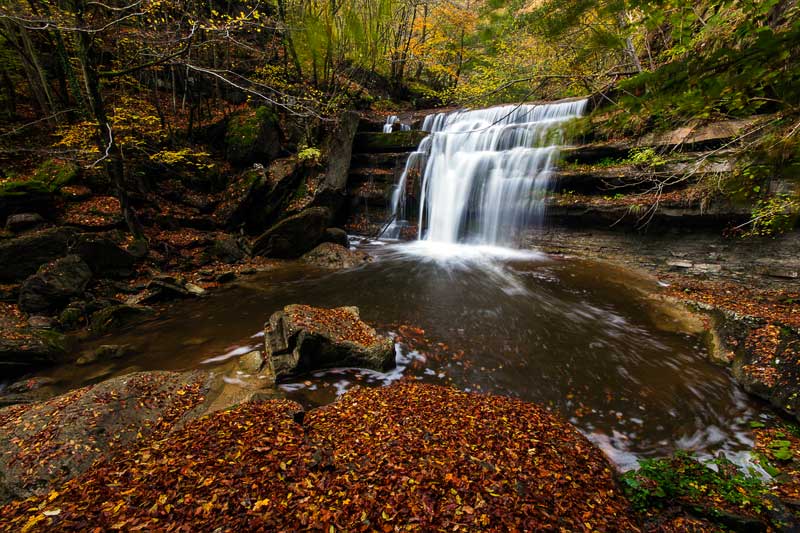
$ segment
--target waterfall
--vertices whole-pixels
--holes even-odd
[[[418,239],[436,242],[483,244],[511,246],[520,230],[543,219],[550,174],[559,155],[559,149],[564,141],[561,127],[566,121],[582,116],[588,100],[571,100],[545,104],[508,105],[479,110],[466,110],[425,116],[422,130],[431,132],[411,155],[392,195],[393,220],[382,235],[396,239],[405,223],[407,190],[409,178],[421,177]]]
[[[383,126],[383,133],[392,133],[394,124],[400,123],[400,128],[401,131],[410,131],[412,127],[408,124],[401,123],[399,117],[396,115],[390,115]]]
[[[391,133],[393,130],[393,125],[399,121],[399,117],[396,115],[390,115],[383,126],[383,133]]]

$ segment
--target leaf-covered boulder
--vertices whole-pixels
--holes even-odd
[[[305,305],[290,305],[272,315],[265,326],[265,342],[266,356],[276,376],[305,373],[323,368],[344,367],[360,367],[386,371],[395,366],[395,356],[393,342],[388,338],[382,336],[360,319],[358,307],[343,307],[332,309],[319,308]]]
[[[180,426],[163,438],[129,441],[125,453],[95,462],[83,475],[36,497],[0,508],[0,520],[12,531],[76,531],[121,529],[131,531],[183,530],[190,531],[453,531],[476,532],[542,531],[641,531],[630,505],[615,483],[612,467],[602,453],[576,429],[541,408],[516,399],[462,392],[451,388],[406,382],[388,387],[352,390],[335,403],[297,416],[301,405],[285,400],[247,402]]]
[[[0,330],[0,374],[6,377],[20,374],[25,370],[65,362],[72,347],[73,343],[69,337],[52,330],[25,328],[27,329],[6,329]]]
[[[21,285],[19,299],[19,306],[22,311],[29,313],[56,311],[65,307],[72,298],[79,296],[84,292],[88,283],[92,277],[92,272],[88,265],[77,255],[73,254],[46,264],[39,268],[38,272],[26,279]]]
[[[146,372],[131,374],[79,389],[40,403],[10,406],[0,411],[0,502],[24,498],[48,488],[52,483],[69,479],[89,468],[95,460],[112,451],[123,451],[140,439],[162,437],[180,420],[202,401],[206,382],[205,374],[196,371],[187,373],[165,372]]]
[[[329,242],[323,242],[311,251],[302,256],[301,261],[324,268],[335,269],[355,268],[371,261],[369,254],[364,252],[351,250],[340,245]]]

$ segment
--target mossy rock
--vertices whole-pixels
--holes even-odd
[[[152,308],[144,306],[138,306],[121,304],[102,309],[94,313],[91,318],[90,327],[93,333],[98,335],[138,323],[153,317],[156,314]]]
[[[233,115],[228,120],[225,136],[226,158],[235,165],[249,165],[255,163],[266,164],[277,157],[281,149],[281,135],[279,117],[271,108],[264,106]]]
[[[38,182],[45,185],[50,192],[57,192],[60,188],[72,183],[79,177],[80,167],[73,163],[50,159],[41,164],[35,171],[32,177],[33,181]]]

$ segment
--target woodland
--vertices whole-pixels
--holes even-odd
[[[800,2],[788,0],[0,0],[0,531],[539,531],[792,531],[800,525],[800,249]],[[225,378],[198,364],[129,363],[131,338],[148,336],[185,307],[200,316],[220,292],[279,290],[296,268],[363,269],[376,263],[368,246],[398,219],[396,190],[419,202],[421,171],[399,172],[429,132],[419,131],[427,114],[586,99],[587,108],[557,133],[565,143],[547,199],[547,224],[524,245],[568,262],[575,257],[631,268],[651,280],[644,291],[633,280],[620,291],[661,310],[660,320],[702,346],[703,360],[767,415],[741,418],[750,464],[733,463],[720,450],[698,459],[691,448],[639,455],[635,467],[620,469],[591,431],[577,421],[592,408],[563,393],[568,409],[452,379],[439,383],[419,360],[491,373],[422,322],[380,318],[344,297],[328,310],[282,304],[259,310],[259,349],[237,351]],[[394,347],[422,357],[404,365],[416,372],[387,387],[357,386],[328,400],[290,395],[296,382],[316,391],[319,369],[356,366],[386,373],[394,364]],[[201,352],[208,335],[189,331],[176,349]],[[399,233],[401,241],[423,236],[413,219]],[[345,294],[370,292],[354,281]],[[250,305],[243,297],[220,312]],[[625,394],[604,389],[607,403]],[[302,337],[325,340],[303,348]],[[222,340],[205,357],[223,351]]]

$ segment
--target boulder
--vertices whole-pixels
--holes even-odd
[[[347,234],[344,229],[336,228],[327,228],[322,238],[322,242],[328,242],[336,244],[344,247],[349,249],[349,240]]]
[[[71,253],[79,255],[88,265],[95,275],[102,276],[127,277],[132,273],[136,258],[130,253],[116,244],[110,239],[102,236],[87,234],[83,234],[78,237],[70,249]]]
[[[5,228],[6,230],[17,233],[31,229],[45,224],[45,221],[42,216],[36,213],[22,213],[9,216],[6,221]]]
[[[102,362],[115,359],[120,359],[129,354],[132,350],[132,346],[127,344],[123,345],[102,345],[96,348],[83,353],[76,361],[76,365],[86,365],[100,361]]]
[[[330,211],[322,206],[304,210],[279,222],[270,228],[257,239],[253,246],[253,254],[277,258],[296,258],[313,249],[322,239],[331,217]]]
[[[329,207],[335,215],[344,204],[346,196],[346,187],[350,169],[354,138],[358,127],[359,117],[355,112],[346,112],[340,116],[336,125],[322,142],[322,152],[325,163],[324,172],[313,195],[312,205]]]
[[[267,163],[274,159],[281,151],[281,133],[279,119],[275,111],[268,107],[262,106],[254,110],[250,109],[233,115],[228,119],[225,136],[225,151],[226,159],[236,165],[246,165],[256,163]]]
[[[138,323],[153,317],[155,313],[152,308],[144,306],[120,304],[102,309],[92,314],[90,321],[90,327],[94,334],[101,334]]]
[[[59,310],[66,306],[72,298],[82,294],[91,278],[92,273],[88,265],[77,255],[70,255],[63,258],[44,264],[36,273],[25,280],[20,289],[19,306],[22,311],[29,313],[34,313]]]
[[[0,242],[0,281],[20,281],[35,273],[41,265],[61,257],[68,253],[68,245],[78,232],[74,228],[64,227],[47,229],[19,236],[15,238]]]
[[[181,279],[170,276],[162,275],[155,278],[147,284],[145,291],[129,298],[126,303],[133,305],[151,303],[179,298],[189,298],[193,297],[204,296],[206,292],[203,288],[199,286]]]
[[[29,377],[11,384],[0,392],[0,408],[17,404],[25,404],[48,399],[56,394],[54,385],[58,382],[54,379],[49,377]]]
[[[257,164],[236,177],[228,186],[223,195],[223,199],[213,214],[215,221],[222,226],[231,229],[243,226],[249,232],[258,233],[276,221],[280,213],[291,201],[307,173],[307,168],[296,158],[284,158],[272,162],[267,168]]]
[[[320,369],[338,367],[361,367],[384,371],[395,366],[395,355],[393,343],[389,338],[381,336],[371,327],[360,320],[358,307],[343,307],[332,309],[318,308],[305,305],[289,305],[280,311],[273,313],[265,327],[265,358],[272,367],[273,374],[278,377],[291,374],[300,374]]]
[[[0,331],[0,375],[9,376],[24,369],[51,365],[65,360],[74,345],[70,338],[53,330],[13,329]]]
[[[309,252],[302,256],[301,260],[307,263],[326,268],[337,269],[355,268],[371,261],[370,255],[364,252],[350,250],[342,246],[329,242],[324,242]]]
[[[162,439],[174,425],[192,417],[193,408],[201,402],[206,391],[206,375],[199,372],[143,372],[119,377],[94,385],[82,388],[43,402],[8,408],[0,418],[0,505],[14,499],[24,499],[33,494],[48,490],[53,484],[65,481],[85,471],[98,459],[115,451],[123,451],[134,446],[143,438]]]
[[[238,239],[231,235],[223,235],[214,241],[208,254],[215,259],[228,264],[232,264],[242,260],[247,256],[246,252],[240,244]]]

